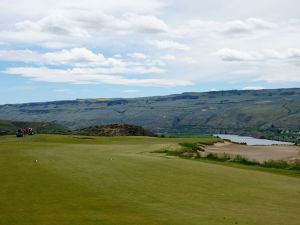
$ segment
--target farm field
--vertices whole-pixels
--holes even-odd
[[[150,153],[165,148],[176,148],[180,142],[195,142],[212,143],[216,139],[207,137],[191,138],[112,137],[89,137],[50,135],[37,135],[18,139],[13,136],[0,136],[0,225],[184,225],[219,225],[239,224],[248,225],[298,225],[300,220],[300,177],[259,171],[255,170],[184,159],[157,154]]]

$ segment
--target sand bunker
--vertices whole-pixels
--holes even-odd
[[[245,145],[233,144],[229,142],[224,142],[226,143],[218,143],[212,146],[208,146],[206,149],[206,152],[221,154],[225,153],[231,155],[240,155],[245,157],[249,159],[255,160],[261,162],[269,160],[281,160],[281,159],[289,161],[300,160],[300,147],[298,146],[249,146]]]

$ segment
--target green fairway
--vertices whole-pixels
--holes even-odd
[[[0,137],[0,225],[183,225],[227,225],[231,224],[254,225],[299,225],[300,217],[300,178],[267,172],[237,168],[156,154],[150,153],[164,148],[176,147],[178,143],[199,141],[204,142],[211,142],[215,140],[206,137],[192,138],[108,137],[81,137],[50,135],[38,135],[19,139],[12,136],[6,136]]]

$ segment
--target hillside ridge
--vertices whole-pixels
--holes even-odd
[[[41,122],[51,122],[61,124],[73,130],[79,129],[91,126],[99,126],[111,124],[130,124],[137,125],[156,133],[188,134],[203,133],[236,133],[257,134],[261,131],[263,132],[260,136],[266,135],[265,131],[278,132],[300,132],[300,88],[289,88],[287,89],[243,90],[215,91],[209,92],[186,92],[181,94],[177,94],[162,96],[131,98],[93,99],[83,99],[60,101],[18,104],[0,105],[0,119],[7,120]]]

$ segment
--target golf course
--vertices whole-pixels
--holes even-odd
[[[199,142],[206,144],[217,142],[218,138],[208,137],[179,138],[135,137],[102,137],[66,135],[47,135],[43,134],[20,138],[10,135],[0,137],[0,225],[220,225],[240,224],[245,225],[299,225],[300,217],[300,174],[286,174],[261,168],[257,169],[240,165],[233,166],[201,160],[184,159],[159,153],[152,153],[166,148],[170,149],[179,147],[178,143],[189,142]]]

